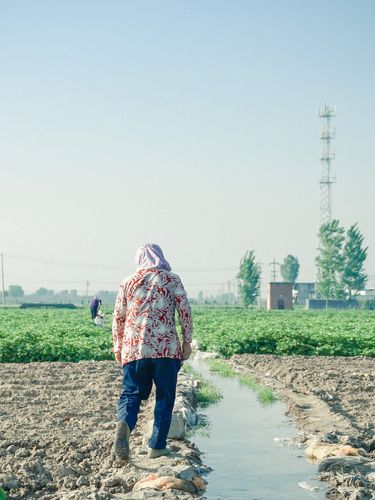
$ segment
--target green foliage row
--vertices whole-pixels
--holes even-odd
[[[375,311],[263,311],[229,308],[195,308],[194,313],[194,332],[203,350],[216,351],[226,357],[236,354],[251,353],[290,355],[323,355],[352,356],[363,355],[375,357]],[[92,323],[88,309],[66,310],[40,310],[0,309],[0,362],[23,362],[56,361],[76,362],[82,360],[113,360],[111,332],[111,315],[107,314],[105,328],[99,328]]]
[[[362,355],[375,357],[375,311],[304,311],[281,311],[249,310],[229,308],[203,308],[194,310],[195,337],[199,340],[202,350],[219,352],[223,356],[228,357],[234,354],[253,353],[287,355],[314,355],[357,356]]]
[[[66,310],[38,309],[1,309],[0,314],[0,362],[24,362],[57,361],[76,362],[82,360],[98,360],[113,359],[111,332],[109,319],[105,328],[99,328],[91,322],[89,309]]]

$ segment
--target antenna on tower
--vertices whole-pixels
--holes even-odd
[[[332,217],[332,204],[331,185],[336,182],[336,178],[332,174],[332,161],[336,158],[332,149],[331,142],[335,137],[335,128],[331,128],[331,119],[336,116],[336,107],[330,107],[325,105],[319,108],[319,114],[321,121],[321,129],[320,133],[321,147],[321,166],[320,189],[320,226],[331,221]]]

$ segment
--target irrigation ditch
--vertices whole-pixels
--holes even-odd
[[[301,443],[298,438],[298,432],[291,420],[285,416],[286,407],[270,388],[256,380],[255,376],[235,370],[230,364],[218,359],[212,354],[198,352],[194,359],[189,363],[194,375],[198,373],[211,394],[215,404],[209,406],[204,397],[202,410],[205,416],[202,420],[203,424],[193,435],[192,439],[202,453],[201,458],[211,470],[207,477],[208,482],[205,494],[208,499],[216,500],[279,499],[287,499],[324,498],[326,487],[312,477],[316,474],[316,466],[305,459]]]

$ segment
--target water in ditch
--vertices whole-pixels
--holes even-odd
[[[222,401],[201,410],[208,418],[209,425],[207,429],[200,429],[192,438],[202,453],[203,463],[213,469],[206,478],[208,482],[205,497],[210,500],[278,500],[321,499],[325,498],[325,488],[323,483],[312,479],[318,467],[308,462],[304,455],[304,449],[284,444],[297,435],[297,429],[285,415],[286,407],[280,400],[266,407],[258,402],[255,392],[240,385],[237,380],[223,377],[210,373],[206,364],[202,361],[192,360],[188,363],[206,379],[213,383],[223,395]],[[313,492],[306,487],[319,488]]]

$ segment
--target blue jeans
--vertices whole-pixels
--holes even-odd
[[[168,358],[145,358],[127,363],[123,367],[124,378],[123,381],[123,389],[118,402],[118,420],[122,421],[127,423],[131,431],[134,429],[137,421],[141,401],[148,399],[154,381],[156,388],[153,431],[148,443],[149,447],[155,449],[162,449],[166,447],[166,441],[171,422],[176,390],[178,372],[181,366],[181,361],[176,359]]]

